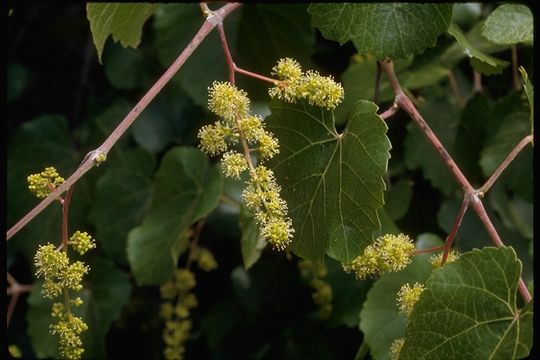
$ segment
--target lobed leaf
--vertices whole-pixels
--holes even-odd
[[[516,359],[526,357],[532,345],[532,301],[523,308],[518,310],[516,303],[516,293],[522,266],[513,249],[508,247],[494,248],[488,247],[481,250],[476,249],[463,255],[457,260],[433,271],[426,283],[426,289],[411,313],[405,334],[405,340],[399,359],[446,359],[458,357],[463,360],[484,358],[495,359]]]
[[[487,18],[482,31],[482,35],[490,41],[496,44],[506,44],[510,45],[522,42],[533,42],[533,16],[531,11],[527,6],[519,4],[503,4],[495,9]]]
[[[155,12],[159,5],[146,3],[87,3],[87,17],[90,23],[90,27],[100,63],[104,46],[108,37],[111,36],[115,42],[120,42],[123,47],[130,47],[137,48],[141,41],[143,25],[148,19]]]
[[[387,57],[394,59],[403,58],[411,54],[421,53],[428,47],[435,46],[438,36],[446,30],[450,24],[452,15],[452,4],[425,4],[389,3],[349,4],[351,3],[322,4],[311,4],[308,10],[312,17],[312,26],[319,28],[325,38],[337,41],[341,44],[351,40],[359,53],[372,53],[379,59]]]
[[[283,188],[282,194],[287,203],[295,232],[291,250],[300,256],[312,261],[321,262],[326,252],[331,257],[343,262],[350,262],[368,245],[372,243],[372,233],[381,227],[376,211],[383,206],[383,192],[385,188],[382,176],[386,171],[389,157],[390,144],[386,134],[387,126],[376,113],[377,105],[367,101],[358,102],[344,130],[339,134],[335,128],[333,112],[309,106],[303,102],[293,105],[276,101],[271,104],[271,115],[267,118],[268,129],[280,139],[280,154],[274,158],[270,165],[274,169],[278,182]]]
[[[458,43],[463,49],[464,52],[470,59],[471,66],[477,71],[485,75],[500,74],[504,68],[508,66],[509,62],[502,60],[496,58],[482,52],[475,47],[455,24],[451,24],[448,29],[448,33],[454,37]]]
[[[185,233],[193,223],[205,216],[217,206],[222,191],[223,183],[220,171],[217,167],[210,166],[206,155],[195,149],[176,147],[167,152],[154,179],[152,204],[141,225],[131,231],[128,236],[127,255],[133,274],[138,285],[154,285],[162,283],[171,277],[176,266],[179,254],[184,250],[186,246],[180,246],[179,242],[185,242],[186,238]]]
[[[266,243],[262,237],[261,238],[259,228],[255,220],[254,216],[246,207],[242,205],[240,210],[239,225],[242,234],[241,237],[241,250],[244,267],[246,270],[252,267],[259,259]]]

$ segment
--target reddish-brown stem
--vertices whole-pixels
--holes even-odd
[[[434,147],[457,181],[464,193],[464,202],[467,201],[472,207],[484,225],[493,242],[497,247],[504,246],[502,241],[486,212],[480,197],[484,194],[476,190],[472,187],[450,155],[419,113],[410,99],[404,93],[395,74],[391,60],[385,60],[381,62],[381,66],[386,75],[395,94],[395,101],[416,123]],[[532,298],[522,278],[519,278],[518,289],[527,304]],[[458,212],[454,226],[456,233],[467,206],[462,203],[462,207],[460,211],[461,215]],[[447,237],[446,247],[449,242]],[[528,141],[532,141],[531,137]]]
[[[399,107],[397,103],[395,101],[392,106],[388,109],[379,115],[385,121],[396,113],[399,109]]]
[[[193,52],[206,37],[214,27],[221,23],[225,17],[241,5],[238,3],[229,3],[217,10],[210,13],[197,33],[186,47],[174,62],[126,116],[117,127],[96,151],[93,155],[102,154],[106,155],[119,139],[132,124],[140,114],[183,65]],[[96,164],[94,162],[95,156],[89,156],[71,176],[45,199],[8,230],[6,238],[8,240],[12,237],[38,214],[46,208],[53,200],[57,198],[65,191],[74,184],[88,171]]]
[[[68,221],[69,207],[71,200],[74,188],[74,186],[73,186],[68,189],[63,202],[62,207],[62,236],[60,248],[67,250],[68,242]]]
[[[393,63],[388,60],[382,60],[381,65],[383,70],[386,74],[390,83],[390,84],[396,95],[395,102],[412,118],[435,148],[444,162],[448,167],[462,189],[467,193],[473,193],[474,190],[453,159],[438,138],[433,132],[421,115],[416,109],[409,97],[405,95],[393,70]]]
[[[513,83],[515,90],[519,91],[520,90],[522,85],[521,84],[520,78],[518,72],[518,66],[519,68],[518,59],[517,46],[512,44],[511,51],[512,71],[512,75]]]
[[[250,77],[260,80],[264,81],[269,82],[275,85],[275,84],[281,82],[278,80],[274,79],[255,73],[239,68],[235,66],[235,72],[237,72]]]
[[[231,85],[235,86],[235,73],[236,65],[235,65],[229,48],[224,30],[223,24],[221,23],[222,24],[218,24],[218,30],[220,37],[220,39],[225,56],[229,70],[229,81]]]
[[[449,252],[461,223],[464,216],[468,207],[470,201],[469,196],[465,195],[462,202],[460,209],[456,217],[452,228],[450,232],[445,241],[444,250],[441,262],[441,266],[444,265],[448,257]]]
[[[439,246],[423,249],[419,249],[415,250],[415,253],[416,255],[424,253],[431,253],[438,252],[444,250],[446,245],[444,244]]]
[[[10,321],[17,303],[18,299],[20,293],[14,293],[11,298],[8,305],[7,314],[7,328],[9,327]]]
[[[473,71],[473,78],[474,84],[473,91],[476,93],[483,94],[484,90],[483,91],[482,79],[481,75],[479,72],[475,71]]]
[[[524,137],[507,156],[482,187],[479,188],[479,192],[483,194],[487,193],[487,192],[492,186],[502,173],[514,159],[527,145],[533,141],[533,135],[529,135]]]
[[[379,61],[377,61],[376,77],[375,80],[373,103],[378,103],[380,92],[380,84],[382,71],[381,70],[381,66]]]

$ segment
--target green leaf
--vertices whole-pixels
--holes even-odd
[[[151,180],[155,165],[155,160],[152,155],[141,149],[134,149],[124,152],[113,153],[106,162],[107,172],[97,181],[93,204],[90,210],[89,218],[96,228],[95,237],[99,247],[106,253],[108,257],[124,264],[127,263],[126,246],[128,232],[139,223],[146,208],[151,195]]]
[[[137,48],[141,41],[143,25],[159,6],[158,4],[138,3],[88,3],[86,8],[87,10],[87,17],[90,23],[90,27],[100,63],[104,46],[107,39],[111,34],[115,42],[120,42],[123,47],[130,47]]]
[[[383,204],[383,193],[385,186],[381,176],[386,172],[389,155],[390,143],[386,136],[387,126],[376,114],[377,106],[369,101],[359,101],[344,130],[340,134],[335,130],[333,112],[309,106],[303,102],[295,105],[278,102],[271,103],[272,114],[267,118],[269,130],[273,132],[280,141],[281,152],[269,165],[274,169],[278,183],[283,187],[282,196],[287,201],[295,232],[291,249],[298,255],[312,261],[322,262],[325,252],[341,262],[350,262],[368,245],[372,243],[372,233],[381,226],[376,212]]]
[[[271,68],[276,65],[279,58],[290,57],[295,59],[304,67],[308,67],[312,64],[311,57],[315,43],[315,30],[310,26],[309,17],[306,16],[307,4],[261,4],[253,3],[243,8],[239,26],[240,30],[238,38],[238,65],[242,67],[247,63],[255,71],[265,74],[270,74]]]
[[[121,310],[129,301],[131,286],[127,275],[114,267],[112,263],[103,259],[96,258],[89,263],[91,270],[85,278],[85,288],[79,293],[71,292],[71,299],[80,296],[84,303],[80,308],[73,308],[75,314],[83,319],[88,324],[88,330],[81,335],[85,350],[84,358],[105,358],[105,337],[111,324],[120,314]],[[49,357],[54,358],[59,358],[57,346],[57,337],[49,334],[49,325],[57,321],[50,315],[53,302],[63,302],[61,297],[54,300],[44,298],[41,294],[41,282],[36,282],[28,299],[29,308],[27,313],[28,331],[35,354],[39,358]]]
[[[528,77],[528,75],[524,68],[520,65],[519,70],[522,76],[524,84],[523,83],[525,93],[529,102],[530,112],[531,134],[534,134],[534,90],[533,86]]]
[[[500,74],[504,68],[508,66],[509,62],[498,59],[486,54],[475,48],[462,32],[455,24],[451,24],[448,29],[448,33],[454,37],[465,53],[470,59],[471,65],[479,72],[486,75]]]
[[[204,19],[198,4],[164,4],[158,10],[153,24],[155,32],[155,47],[160,63],[164,68],[168,68],[190,42],[203,23]],[[209,34],[184,64],[173,80],[179,83],[183,89],[189,94],[196,104],[206,107],[208,96],[208,87],[215,81],[228,81],[228,69],[221,45],[217,29]],[[228,16],[224,25],[229,47],[233,53],[236,48],[237,34],[239,20],[241,11],[235,11]]]
[[[153,64],[148,58],[143,50],[137,50],[129,48],[124,49],[119,44],[115,44],[104,52],[103,56],[104,60],[104,66],[105,74],[111,85],[118,89],[122,89],[131,90],[137,88],[149,88],[154,80],[155,74],[152,72],[153,68]]]
[[[486,20],[482,31],[482,35],[495,44],[508,44],[510,45],[522,42],[533,42],[533,16],[530,9],[527,6],[518,4],[505,4],[498,7],[490,14]]]
[[[264,240],[260,235],[259,227],[255,221],[253,214],[244,206],[242,205],[240,210],[239,225],[242,234],[241,239],[241,249],[244,268],[247,270],[257,262],[266,244]]]
[[[23,66],[17,63],[13,63],[8,65],[7,70],[7,103],[11,102],[17,99],[23,92],[27,86],[29,77],[27,69]]]
[[[64,117],[57,115],[44,115],[30,121],[23,123],[10,141],[8,152],[7,171],[7,205],[9,209],[7,213],[7,226],[12,226],[41,201],[28,190],[27,175],[43,171],[45,167],[54,166],[63,177],[67,178],[78,166],[82,157],[71,147],[68,125]],[[44,242],[59,243],[61,234],[61,207],[59,203],[54,202],[14,236],[8,244],[11,249],[25,254],[28,258],[32,258],[39,244]],[[85,209],[88,205],[88,184],[81,180],[74,189],[73,201],[70,207],[70,227],[75,228],[84,225]]]
[[[446,30],[451,23],[452,9],[452,4],[412,4],[406,3],[350,4],[346,3],[336,4],[322,4],[311,4],[308,10],[312,17],[312,26],[319,28],[325,38],[337,41],[341,44],[351,40],[359,53],[371,52],[379,59],[386,57],[394,59],[403,58],[411,54],[421,53],[428,47],[435,46],[438,36]]]
[[[369,291],[359,316],[360,320],[359,326],[364,335],[364,340],[369,346],[372,357],[379,360],[390,360],[389,351],[391,345],[394,340],[403,336],[405,332],[406,322],[405,316],[399,312],[397,304],[397,293],[404,283],[414,284],[416,282],[424,283],[427,279],[432,270],[432,266],[428,261],[431,254],[420,254],[415,257],[410,265],[400,272],[385,274],[376,281]],[[435,235],[426,233],[419,236],[416,244],[417,248],[426,248],[441,245],[443,241]]]
[[[176,247],[177,242],[184,239],[185,231],[195,222],[205,216],[217,206],[222,189],[223,184],[219,168],[209,166],[207,157],[196,149],[176,147],[166,153],[156,174],[153,186],[153,196],[151,208],[140,226],[134,229],[129,233],[127,251],[128,259],[136,281],[140,285],[155,285],[167,280],[171,277],[176,266],[179,254]]]
[[[525,136],[529,135],[529,117],[526,113],[518,112],[505,117],[503,122],[493,133],[489,134],[481,154],[480,164],[485,176],[488,177],[493,173],[511,151]],[[509,188],[514,191],[525,200],[532,201],[533,189],[533,179],[532,146],[528,146],[522,150],[503,173],[500,180],[508,184]]]
[[[422,169],[425,178],[429,180],[435,188],[447,195],[451,194],[457,188],[457,184],[450,171],[435,150],[433,146],[414,122],[410,122],[407,126],[407,134],[404,142],[405,150],[405,163],[408,168],[413,170],[418,168]],[[456,108],[449,103],[448,100],[431,100],[422,105],[419,110],[428,124],[448,151],[452,154],[454,146],[456,129],[459,117]]]
[[[391,188],[386,194],[385,208],[392,220],[397,220],[404,216],[407,212],[409,208],[410,203],[412,196],[412,190],[413,182],[409,180],[402,179],[397,182],[393,184]]]
[[[488,247],[481,250],[476,249],[471,252],[463,254],[459,259],[434,271],[426,283],[426,288],[410,316],[405,335],[405,341],[399,359],[417,359],[452,358],[459,354],[460,359],[516,359],[526,357],[532,345],[532,303],[520,310],[516,307],[516,295],[519,278],[521,274],[521,264],[512,248],[505,247],[497,248]]]

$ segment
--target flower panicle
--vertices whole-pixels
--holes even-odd
[[[354,272],[357,278],[361,280],[371,277],[377,276],[389,272],[396,272],[402,270],[411,262],[414,255],[415,246],[411,239],[406,234],[401,234],[395,235],[391,234],[387,234],[377,238],[375,242],[371,245],[367,246],[362,254],[356,258],[350,263],[342,265],[346,272]]]
[[[41,173],[32,174],[27,177],[28,189],[37,197],[41,199],[46,197],[57,187],[63,183],[65,179],[59,175],[58,171],[53,167],[47,167]]]

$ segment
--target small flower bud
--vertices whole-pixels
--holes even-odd
[[[64,178],[62,178],[54,167],[48,167],[40,173],[27,176],[28,188],[36,197],[41,198],[45,198],[57,187],[64,182]]]
[[[443,254],[441,251],[441,253],[431,256],[429,260],[433,267],[433,268],[437,268],[441,267]],[[460,253],[457,251],[453,250],[449,252],[445,263],[450,263],[456,260],[460,257]]]
[[[395,340],[394,340],[390,348],[390,359],[393,360],[397,360],[399,357],[399,355],[404,344],[405,340],[404,338],[399,338]]]
[[[68,244],[72,245],[74,249],[82,255],[88,251],[88,250],[96,247],[95,240],[86,232],[76,231],[72,236]]]

